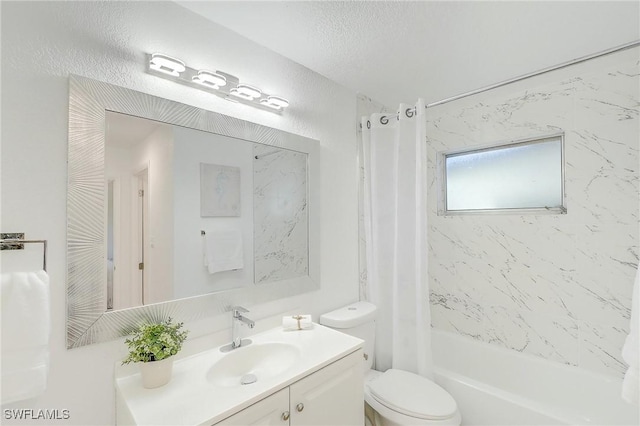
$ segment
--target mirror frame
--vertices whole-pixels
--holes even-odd
[[[320,283],[319,158],[319,141],[188,105],[76,75],[69,75],[69,118],[67,217],[67,349],[110,340],[127,335],[142,321],[160,321],[170,316],[180,322],[224,313],[237,304],[248,306],[319,289]],[[307,153],[308,165],[309,275],[300,279],[261,284],[149,305],[110,312],[106,312],[106,249],[105,226],[106,220],[105,165],[105,120],[107,110],[239,139]]]

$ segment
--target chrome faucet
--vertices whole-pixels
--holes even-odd
[[[240,333],[240,328],[242,325],[242,323],[246,324],[249,328],[253,328],[255,326],[255,322],[242,315],[244,313],[250,312],[245,308],[240,306],[236,306],[232,308],[233,319],[232,317],[232,338],[231,349],[239,348],[242,344]]]

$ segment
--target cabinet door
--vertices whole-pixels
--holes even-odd
[[[266,398],[227,418],[216,424],[216,426],[247,426],[251,425],[268,426],[282,426],[289,425],[289,389],[286,388]]]
[[[364,422],[363,367],[363,350],[359,350],[304,378],[290,386],[290,400],[291,426],[309,426],[313,425],[324,426],[336,425],[345,426],[362,426]]]

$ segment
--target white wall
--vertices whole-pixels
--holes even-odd
[[[255,319],[294,309],[314,314],[338,307],[357,299],[357,193],[356,189],[355,94],[301,66],[169,2],[1,2],[2,108],[1,184],[2,231],[26,232],[30,238],[46,238],[49,242],[49,272],[51,279],[52,328],[49,384],[46,393],[36,400],[15,404],[11,408],[57,408],[70,410],[70,419],[65,424],[87,425],[113,424],[114,418],[113,364],[124,358],[126,352],[122,339],[67,351],[65,327],[66,195],[68,116],[68,74],[74,73],[321,140],[321,146],[321,287],[319,291],[257,306],[249,306]],[[178,56],[194,67],[218,68],[233,73],[271,93],[278,93],[290,99],[291,106],[282,116],[225,101],[209,94],[148,75],[144,71],[144,53],[157,51]],[[229,326],[227,315],[186,324],[194,337]],[[20,258],[2,253],[3,270]]]
[[[640,135],[638,102],[640,98],[639,59],[640,49],[636,48],[556,71],[474,96],[427,109],[427,135],[429,151],[429,271],[433,322],[434,327],[563,363],[619,377],[626,368],[621,356],[621,349],[629,327],[632,288],[639,256],[639,161]],[[437,152],[550,134],[565,131],[565,165],[566,215],[506,215],[436,216],[438,184],[435,165]]]
[[[174,292],[177,298],[187,297],[251,285],[253,280],[253,144],[242,140],[174,126],[175,147],[174,152],[174,241],[175,247],[173,260],[174,264]],[[215,164],[240,168],[241,204],[241,212],[239,217],[201,217],[200,174],[200,163]],[[242,232],[243,246],[243,260],[244,268],[236,271],[223,271],[210,275],[203,261],[203,238],[200,231],[210,232],[225,229],[236,229]]]

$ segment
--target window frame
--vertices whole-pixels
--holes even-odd
[[[438,216],[481,215],[509,214],[513,215],[534,214],[542,215],[553,214],[567,214],[565,186],[565,135],[563,131],[558,133],[548,134],[516,140],[512,140],[499,142],[488,145],[467,147],[458,149],[437,152],[438,186],[439,190],[438,203]],[[542,207],[482,209],[448,210],[447,205],[447,181],[446,158],[466,154],[471,154],[514,147],[518,146],[549,142],[560,138],[561,152],[560,158],[561,164],[561,194],[562,205],[558,207]]]

